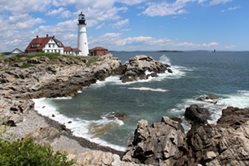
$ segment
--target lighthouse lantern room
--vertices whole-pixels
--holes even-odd
[[[79,55],[82,56],[88,56],[89,52],[87,37],[86,28],[86,23],[85,16],[82,12],[79,14],[78,23],[78,47],[80,51]]]

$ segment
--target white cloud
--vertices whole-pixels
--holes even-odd
[[[211,0],[210,3],[210,5],[215,5],[224,4],[228,2],[231,2],[233,0]]]
[[[55,16],[55,15],[67,18],[68,17],[72,16],[72,13],[68,10],[62,7],[59,8],[51,10],[50,9],[47,13],[47,15],[51,16]]]
[[[51,2],[50,0],[41,0],[43,1],[37,0],[4,0],[0,0],[0,11],[6,11],[10,12],[14,14],[25,13],[41,11],[43,11],[48,7]]]
[[[151,0],[119,0],[119,2],[129,5],[134,5],[138,4],[149,1]]]
[[[230,7],[226,10],[231,11],[232,11],[240,9],[240,7],[238,6],[232,6],[234,7]]]
[[[169,41],[170,40],[164,39],[157,39],[150,36],[139,36],[127,37],[123,37],[122,34],[118,33],[107,33],[103,35],[93,39],[90,41],[90,45],[93,47],[94,46],[104,46],[109,48],[120,47],[120,48],[134,45],[151,46],[156,46],[154,45],[161,46],[166,45]]]
[[[191,49],[213,49],[218,47],[219,45],[219,43],[215,42],[204,43],[200,43],[186,42],[181,42],[179,43],[175,43],[175,45],[181,47]]]
[[[124,27],[128,25],[129,23],[129,19],[123,19],[121,20],[120,20],[113,24],[113,27],[119,29]]]
[[[187,3],[192,2],[194,1],[192,0],[176,0],[176,1],[171,3],[167,2],[155,3],[151,3],[143,12],[143,14],[151,16],[161,16],[176,15],[184,13],[186,13],[185,6],[186,8]]]
[[[123,35],[119,33],[107,33],[98,37],[92,38],[91,37],[90,43],[91,47],[99,46],[103,46],[112,49],[116,49],[116,48],[124,50],[134,50],[138,49],[145,50],[152,50],[169,49],[186,50],[205,49],[203,50],[210,49],[215,49],[219,47],[221,45],[217,42],[205,42],[201,43],[176,41],[170,39],[164,38],[155,38],[151,36],[137,36],[123,37]]]

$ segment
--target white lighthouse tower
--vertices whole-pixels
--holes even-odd
[[[79,14],[78,23],[78,28],[79,26],[78,33],[78,47],[80,51],[79,54],[81,56],[88,56],[89,52],[87,37],[86,30],[86,23],[85,16],[82,12]]]

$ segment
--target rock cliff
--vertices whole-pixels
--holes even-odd
[[[192,126],[186,135],[183,133],[181,125],[177,121],[164,117],[163,117],[161,122],[153,123],[150,127],[147,121],[143,120],[139,121],[132,141],[128,146],[127,151],[123,157],[123,161],[131,161],[138,163],[157,165],[162,166],[169,166],[173,165],[182,166],[182,165],[191,166],[199,165],[216,166],[228,165],[235,166],[241,165],[244,166],[249,165],[249,108],[242,109],[231,107],[224,109],[221,116],[216,125],[208,124],[206,120],[209,115],[207,109],[199,107],[198,105],[192,105],[186,109],[185,115],[191,122]]]

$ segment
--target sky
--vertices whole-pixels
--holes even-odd
[[[86,15],[88,40],[90,49],[97,46],[107,47],[110,50],[131,51],[140,50],[211,50],[215,49],[220,50],[238,50],[242,51],[249,50],[249,0],[0,0],[0,52],[5,51],[10,51],[17,47],[24,50],[28,44],[36,35],[43,36],[47,34],[54,36],[68,46],[76,47],[78,30],[77,23],[78,15],[81,11]]]

